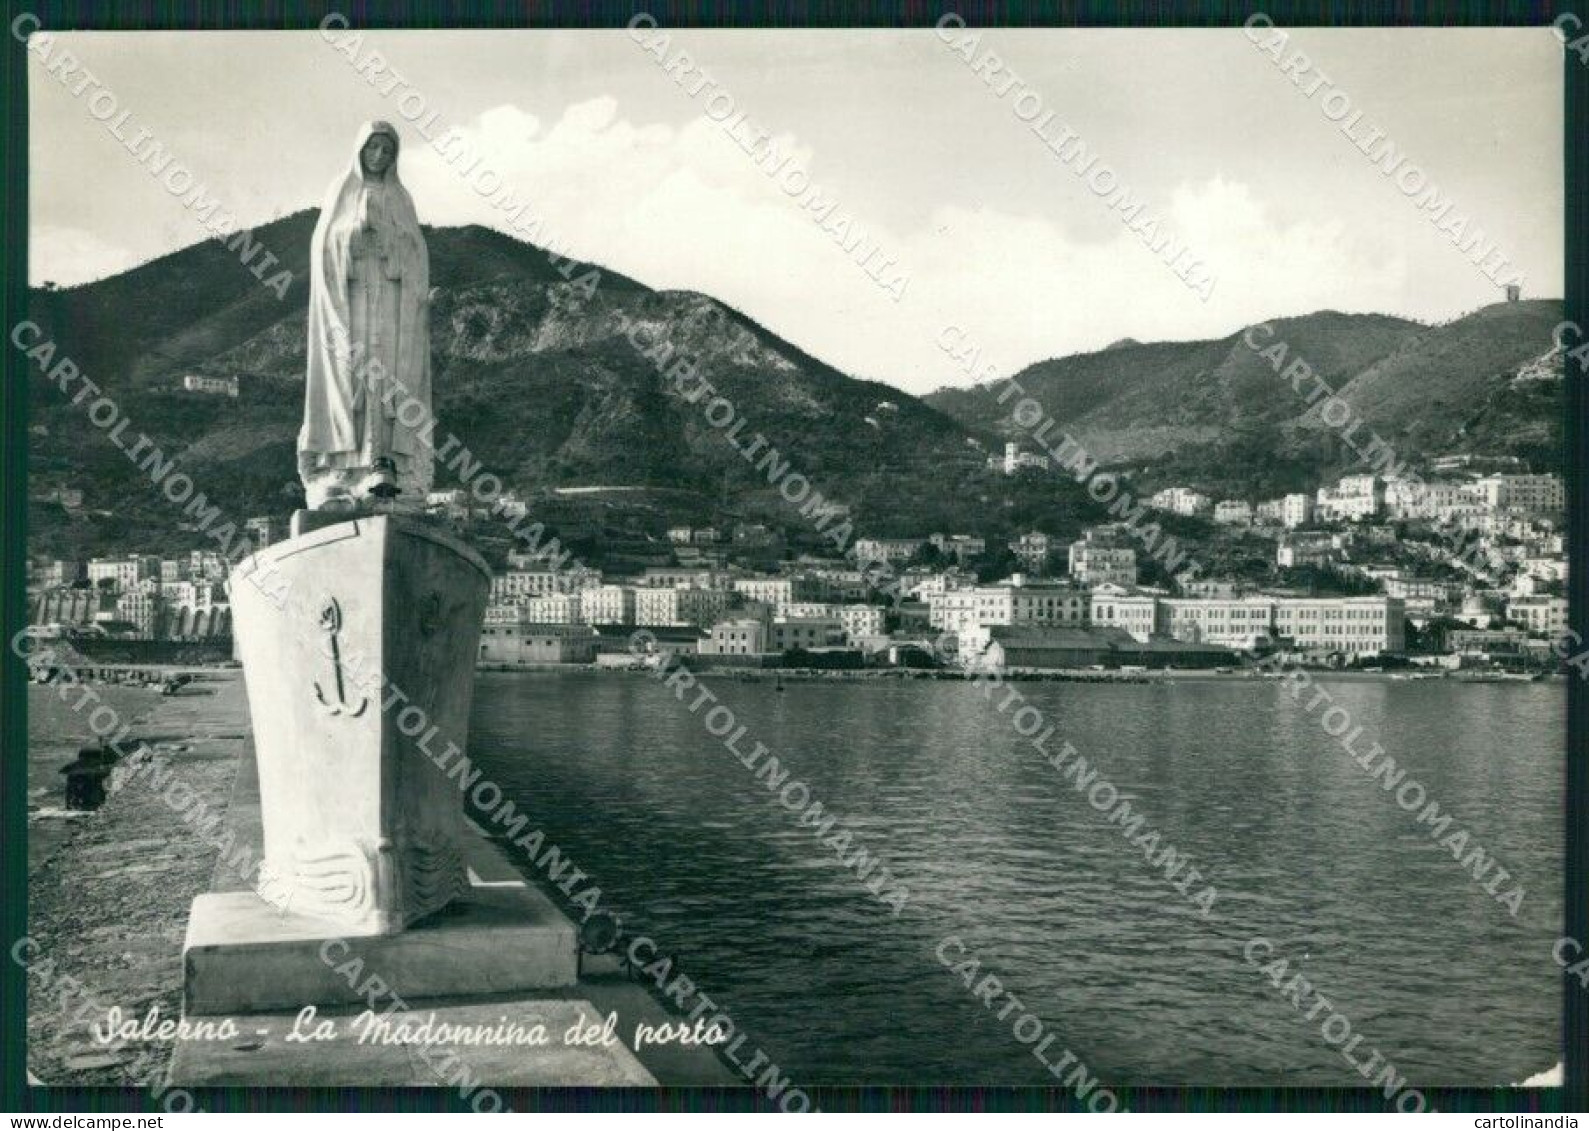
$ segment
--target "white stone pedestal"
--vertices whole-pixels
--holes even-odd
[[[478,641],[491,575],[477,552],[434,522],[414,516],[376,515],[337,519],[309,514],[319,526],[263,550],[239,565],[230,585],[234,631],[246,681],[259,767],[264,856],[261,885],[270,899],[345,936],[387,935],[438,911],[469,890],[462,850],[464,794],[443,767],[463,757]]]
[[[193,903],[184,946],[184,1017],[297,1010],[306,1005],[364,1004],[378,1012],[391,1006],[394,995],[404,1001],[510,993],[568,987],[579,978],[576,929],[546,896],[523,882],[477,882],[448,909],[398,934],[345,938],[324,920],[281,912],[250,891],[201,894]]]

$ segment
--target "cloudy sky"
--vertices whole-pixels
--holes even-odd
[[[316,205],[346,162],[360,122],[388,118],[406,135],[402,172],[426,224],[505,223],[403,120],[395,96],[413,88],[439,116],[430,133],[463,130],[572,254],[608,265],[653,287],[706,291],[841,369],[918,392],[971,381],[934,343],[946,322],[960,325],[1006,373],[1041,358],[1097,349],[1115,340],[1217,337],[1260,319],[1333,308],[1442,320],[1497,299],[1496,286],[1241,31],[987,31],[976,55],[992,50],[1183,241],[1210,267],[1215,290],[1202,302],[1014,114],[1012,94],[1001,99],[931,32],[673,32],[665,56],[686,50],[747,115],[745,123],[795,151],[814,183],[884,249],[907,280],[902,299],[883,291],[706,113],[705,96],[690,97],[626,32],[390,32],[365,35],[358,58],[377,48],[407,82],[385,96],[316,33],[80,33],[59,38],[131,115],[127,126],[148,128],[246,225]],[[1562,290],[1561,50],[1550,30],[1300,30],[1286,48],[1305,51],[1371,124],[1383,130],[1526,277],[1527,294],[1556,297]],[[75,95],[31,61],[31,280],[70,284],[106,276],[205,237],[201,223],[109,134],[83,95]]]

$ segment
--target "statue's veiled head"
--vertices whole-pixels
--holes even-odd
[[[369,135],[360,149],[359,158],[362,169],[367,176],[383,178],[396,162],[399,144],[395,131],[383,121],[372,124]]]

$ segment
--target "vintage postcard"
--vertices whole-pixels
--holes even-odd
[[[632,1098],[730,1087],[735,1105],[794,1113],[856,1105],[851,1087],[1029,1089],[1041,1105],[1099,1114],[1138,1108],[1147,1089],[1268,1088],[1249,1110],[1326,1088],[1371,1112],[1450,1111],[1447,1090],[1479,1089],[1503,1110],[1565,1111],[1572,995],[1589,993],[1589,942],[1568,917],[1568,711],[1589,675],[1589,645],[1570,616],[1573,404],[1589,355],[1567,288],[1569,90],[1589,60],[1589,28],[1569,12],[1525,26],[1322,27],[1255,9],[1206,27],[989,27],[948,6],[904,27],[694,27],[639,8],[604,27],[371,26],[349,7],[288,27],[116,27],[26,11],[9,28],[24,76],[26,289],[5,332],[27,516],[9,658],[27,730],[5,766],[26,798],[26,923],[4,941],[26,998],[25,1070],[36,1089],[125,1088],[174,1114],[211,1106],[211,1087],[428,1087],[453,1110],[526,1110],[563,1088],[624,1088]]]

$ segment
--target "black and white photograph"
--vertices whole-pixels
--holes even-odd
[[[1465,1089],[1512,1122],[1458,1115],[1463,1126],[1570,1127],[1574,995],[1589,995],[1589,940],[1570,878],[1569,708],[1589,678],[1589,642],[1569,608],[1575,388],[1589,368],[1589,341],[1567,303],[1573,68],[1589,68],[1589,18],[1551,9],[1524,26],[1328,26],[1247,7],[1211,26],[983,27],[966,7],[914,11],[899,27],[701,27],[637,5],[602,26],[380,26],[357,6],[325,6],[301,24],[119,27],[12,9],[15,247],[5,355],[15,563],[7,625],[8,935],[19,1110],[240,1111],[254,1088],[321,1089],[298,1110],[362,1110],[348,1089],[417,1089],[454,1113],[691,1102],[783,1113],[855,1109],[855,1088],[1029,1090],[1032,1111],[1174,1111],[1176,1089],[1250,1089],[1249,1112],[1329,1093],[1358,1112],[1434,1113]],[[125,1098],[98,1109],[48,1099],[86,1089]]]

